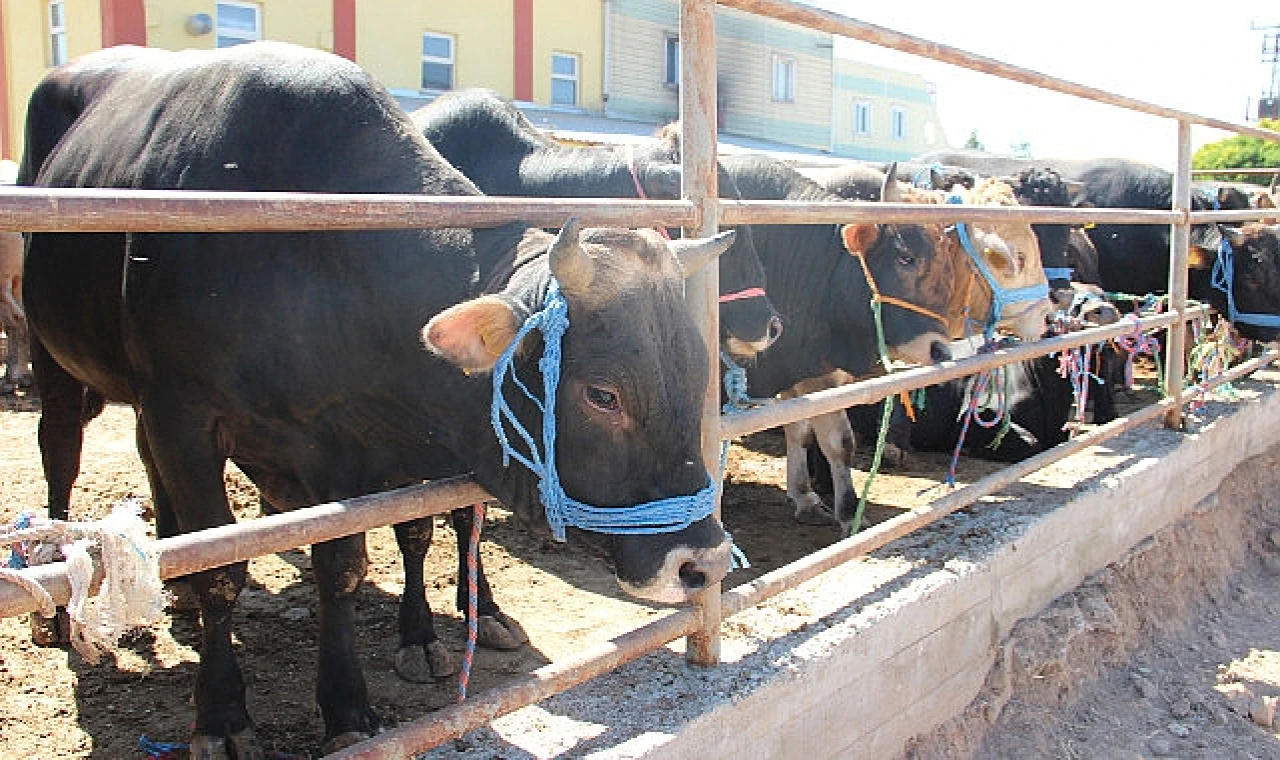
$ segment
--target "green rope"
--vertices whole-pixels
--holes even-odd
[[[859,498],[851,525],[847,535],[851,536],[859,532],[872,484],[877,474],[881,463],[894,402],[893,394],[884,399],[883,408],[876,446],[871,465],[866,478],[863,491]],[[882,321],[880,302],[873,295],[871,305],[875,325],[878,349],[881,362],[887,374],[892,372]]]

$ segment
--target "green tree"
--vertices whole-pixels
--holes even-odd
[[[966,141],[963,147],[980,150],[985,150],[985,147],[978,137],[976,129],[974,129]]]
[[[1266,168],[1280,168],[1280,143],[1246,135],[1235,135],[1228,138],[1202,146],[1192,157],[1192,166],[1196,169]],[[1270,181],[1270,176],[1224,175],[1216,177],[1224,181],[1247,182],[1265,185]],[[1280,120],[1263,119],[1258,123],[1261,128],[1280,131]]]

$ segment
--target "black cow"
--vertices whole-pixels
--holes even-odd
[[[29,240],[24,288],[43,409],[39,433],[53,505],[65,508],[87,414],[105,398],[133,404],[140,415],[138,442],[158,514],[170,513],[184,532],[233,522],[221,474],[230,458],[276,508],[289,509],[471,471],[481,485],[539,530],[547,531],[537,476],[520,466],[504,466],[503,448],[490,425],[491,369],[506,363],[528,388],[541,387],[537,337],[508,350],[526,316],[554,314],[556,281],[569,313],[556,414],[562,490],[608,515],[630,514],[612,509],[697,493],[687,525],[654,535],[609,537],[618,578],[629,592],[660,602],[686,601],[727,572],[729,545],[715,518],[703,516],[709,480],[701,459],[699,413],[707,379],[707,355],[682,298],[682,271],[671,249],[701,260],[728,247],[732,236],[669,245],[652,231],[584,230],[568,223],[559,236],[523,228],[277,233],[35,233]],[[284,44],[262,43],[215,51],[164,52],[115,47],[52,71],[31,97],[21,183],[36,186],[476,195],[479,191],[434,152],[385,90],[355,65],[334,56]],[[366,566],[362,535],[312,547],[320,603],[317,700],[325,723],[326,749],[341,747],[378,730],[353,648],[355,594]],[[203,623],[192,756],[261,758],[231,643],[231,612],[246,575],[245,562],[191,576]],[[423,599],[416,614],[401,612],[402,640],[422,646],[434,637]],[[534,402],[510,391],[506,399],[525,428],[541,429]]]
[[[884,334],[891,356],[910,362],[927,363],[947,358],[947,309],[951,303],[957,263],[941,244],[937,229],[912,225],[882,225],[863,223],[848,225],[757,225],[752,228],[770,286],[770,293],[787,326],[779,340],[745,368],[750,396],[767,397],[787,391],[805,391],[800,381],[826,377],[839,370],[857,376],[873,371],[879,359],[870,288],[856,254],[862,256],[880,292],[935,313],[935,318],[888,303],[882,306]],[[841,201],[778,159],[762,156],[723,156],[720,161],[746,200]],[[842,499],[835,504],[835,517],[845,531],[851,524],[856,500]],[[853,437],[837,435],[832,454],[848,461],[854,454]],[[821,512],[821,505],[795,504],[798,519]]]
[[[411,114],[411,118],[442,156],[487,194],[503,196],[633,198],[673,199],[681,196],[680,160],[660,145],[583,147],[562,145],[532,125],[515,107],[487,89],[470,89],[445,94]],[[784,326],[766,295],[764,274],[749,230],[744,230],[720,261],[720,319],[722,343],[734,357],[747,360],[776,340]],[[721,197],[738,197],[731,179],[721,170],[719,177]]]

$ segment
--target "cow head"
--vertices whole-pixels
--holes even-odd
[[[1232,317],[1234,326],[1244,338],[1261,341],[1274,341],[1280,338],[1280,328],[1270,325],[1280,318],[1280,226],[1250,223],[1241,228],[1220,226],[1222,236],[1231,247],[1232,271],[1230,278],[1226,278],[1221,266],[1223,253],[1219,252],[1214,273],[1215,284],[1225,288],[1230,281],[1232,299],[1239,318]],[[1231,316],[1227,296],[1214,289],[1213,305],[1222,313]],[[1248,315],[1257,315],[1267,324],[1254,324]]]
[[[564,493],[575,501],[601,508],[621,508],[698,493],[709,484],[701,453],[701,409],[708,382],[708,358],[698,330],[684,302],[684,276],[722,252],[733,242],[733,232],[703,240],[667,242],[652,230],[580,229],[571,221],[556,238],[535,229],[525,234],[518,260],[523,262],[503,292],[454,306],[431,319],[422,332],[427,348],[470,372],[489,371],[516,336],[526,316],[539,310],[553,275],[567,304],[569,324],[561,345],[561,372],[555,407],[557,471]],[[617,577],[625,590],[647,600],[670,603],[687,601],[726,575],[730,544],[716,519],[705,516],[680,530],[648,535],[610,535]],[[532,523],[544,525],[537,480],[513,462],[511,468],[492,466],[501,456],[491,451],[489,469],[475,468],[479,482]],[[535,331],[517,347],[513,365],[516,376],[528,389],[542,388],[539,363],[545,345]],[[503,392],[522,425],[536,439],[544,424],[534,402],[515,392]]]
[[[881,296],[881,318],[886,346],[892,358],[916,364],[928,364],[948,358],[945,312],[954,287],[954,262],[923,227],[916,225],[864,224],[844,225],[841,234],[846,251],[863,262],[868,285]],[[889,172],[879,195],[884,202],[902,202],[902,188]]]
[[[965,314],[977,325],[986,325],[993,311],[994,289],[973,262],[972,254],[976,252],[1001,291],[1010,292],[1047,285],[1037,237],[1030,224],[1018,222],[997,223],[969,224],[968,234],[973,251],[965,251],[957,229],[948,235],[947,244],[961,248],[954,254],[964,265],[968,280],[956,287],[949,315],[952,319],[952,338],[964,337],[966,333]],[[1006,330],[1024,339],[1035,340],[1043,335],[1054,304],[1048,297],[1021,299],[1003,306],[996,328]],[[1019,206],[1011,186],[998,180],[983,179],[970,191],[957,191],[964,203],[979,205]]]

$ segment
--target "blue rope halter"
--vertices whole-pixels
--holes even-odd
[[[1268,328],[1280,328],[1280,314],[1249,313],[1237,311],[1234,296],[1234,250],[1225,236],[1221,240],[1218,253],[1211,275],[1211,286],[1225,294],[1228,307],[1228,320],[1232,323],[1239,323]]]
[[[1045,275],[1048,280],[1063,280],[1070,281],[1073,276],[1073,268],[1069,267],[1045,267],[1043,270]]]
[[[973,243],[968,231],[968,225],[963,222],[956,222],[955,229],[962,246],[979,272],[990,288],[992,295],[991,310],[983,332],[989,337],[994,334],[995,328],[999,324],[1004,307],[1016,303],[1047,299],[1049,293],[1047,283],[1040,283],[1020,288],[1006,288],[1001,285],[983,260]],[[946,203],[958,204],[964,200],[956,195],[949,195]]]
[[[591,531],[620,535],[633,535],[677,532],[713,513],[716,489],[710,477],[706,487],[692,495],[672,497],[626,507],[597,507],[574,500],[565,493],[557,473],[555,451],[556,432],[555,401],[560,378],[562,338],[569,325],[568,305],[553,278],[541,309],[528,317],[511,343],[498,359],[493,372],[492,424],[503,450],[503,464],[508,467],[512,456],[538,476],[540,496],[553,537],[564,542],[566,525]],[[530,391],[515,374],[513,364],[514,355],[524,337],[536,329],[543,333],[544,353],[538,364],[543,376],[544,396],[541,400]],[[508,377],[542,413],[542,454],[533,436],[520,422],[507,402],[502,389]],[[524,441],[528,448],[528,457],[512,447],[505,429],[504,420]]]

